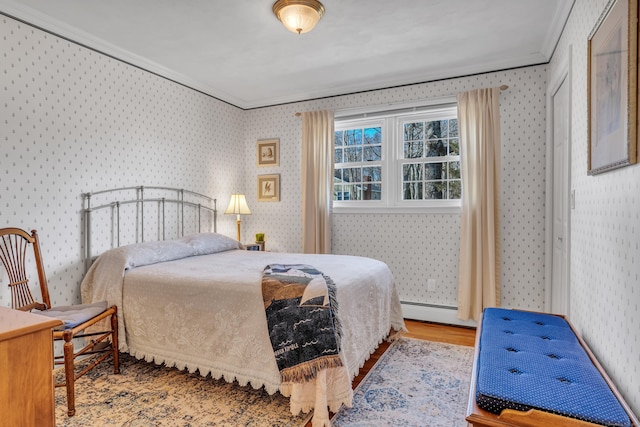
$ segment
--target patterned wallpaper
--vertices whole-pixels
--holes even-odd
[[[547,66],[531,67],[246,111],[238,109],[187,88],[0,15],[0,90],[2,94],[0,106],[0,225],[39,229],[54,304],[79,302],[79,284],[83,275],[81,217],[81,193],[122,186],[153,185],[184,188],[218,197],[220,210],[224,210],[231,192],[244,191],[253,214],[243,217],[243,241],[249,242],[257,231],[266,233],[267,250],[296,252],[301,248],[300,121],[293,113],[318,109],[344,109],[439,98],[470,89],[507,84],[511,88],[501,93],[502,149],[503,162],[501,212],[503,306],[537,310],[544,309],[544,212]],[[573,47],[572,100],[572,185],[576,192],[576,208],[572,213],[571,306],[572,320],[585,337],[636,412],[640,412],[640,326],[638,285],[640,277],[640,166],[633,166],[594,177],[586,176],[586,38],[608,0],[578,0],[548,70],[552,74]],[[341,214],[334,217],[334,252],[376,257],[390,264],[403,300],[428,304],[456,306],[459,214]],[[255,167],[255,142],[267,138],[281,138],[281,159],[278,167]],[[257,175],[275,173],[281,174],[281,202],[257,202]],[[219,215],[219,232],[235,236],[234,216]],[[0,288],[0,305],[10,305],[5,285]],[[426,277],[437,280],[436,291],[426,291]]]
[[[194,91],[5,17],[2,18],[3,58],[2,88],[4,92],[2,137],[3,155],[0,201],[3,207],[2,224],[40,228],[56,303],[72,302],[78,298],[78,285],[82,276],[81,247],[80,194],[88,191],[143,184],[185,188],[218,197],[222,211],[231,192],[245,191],[253,215],[243,217],[242,240],[248,243],[256,232],[265,232],[268,250],[298,252],[301,246],[300,193],[300,120],[294,112],[328,108],[336,110],[436,98],[475,88],[506,84],[511,87],[501,95],[504,158],[502,211],[503,259],[503,305],[542,310],[544,273],[543,224],[545,83],[546,67],[539,66],[260,109],[242,111]],[[456,306],[456,295],[459,215],[453,214],[422,214],[366,215],[340,214],[334,218],[334,252],[378,257],[390,265],[404,301],[450,306]],[[255,141],[266,138],[281,138],[280,166],[256,168]],[[273,173],[281,174],[281,202],[257,202],[257,175]],[[234,217],[220,215],[219,231],[234,236]],[[428,293],[425,288],[426,278],[436,279],[436,290]],[[8,305],[5,289],[1,289],[0,303]]]
[[[125,186],[150,185],[182,188],[217,196],[225,207],[231,193],[244,185],[242,133],[242,111],[192,90],[0,15],[0,83],[2,124],[0,128],[0,226],[14,226],[39,230],[53,303],[60,305],[79,301],[79,285],[84,272],[81,243],[81,193]],[[233,236],[236,221],[230,216],[220,215],[219,231]],[[10,306],[7,286],[0,286],[0,305]],[[0,281],[6,284],[6,276],[2,271]]]
[[[575,195],[575,210],[571,211],[571,321],[581,333],[629,403],[636,414],[640,414],[640,290],[638,286],[640,282],[640,165],[635,165],[594,176],[587,176],[587,43],[589,35],[606,5],[608,0],[577,0],[562,37],[550,64],[550,73],[555,73],[571,52],[572,74],[572,118],[571,180]]]
[[[336,110],[379,105],[386,109],[386,104],[437,98],[455,95],[459,92],[484,87],[509,85],[509,89],[501,93],[502,149],[503,161],[501,210],[503,305],[541,311],[544,304],[544,225],[546,77],[546,66],[536,66],[469,77],[375,91],[248,111],[245,131],[247,182],[247,199],[254,215],[246,221],[247,238],[257,232],[266,232],[267,248],[279,251],[299,251],[301,247],[300,191],[301,123],[295,112],[322,109]],[[403,301],[456,307],[459,251],[459,214],[335,214],[333,231],[333,252],[369,256],[387,262],[394,275]],[[255,144],[257,139],[279,137],[281,144],[281,163],[279,167],[255,169]],[[280,173],[283,197],[280,203],[257,203],[255,177],[264,173]],[[436,291],[429,292],[425,287],[428,277],[436,280]]]

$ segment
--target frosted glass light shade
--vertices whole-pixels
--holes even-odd
[[[228,206],[224,213],[225,214],[230,214],[247,215],[252,214],[247,204],[246,199],[244,194],[232,194],[231,198]]]
[[[322,17],[324,13],[324,7],[318,0],[277,0],[273,6],[273,12],[282,23],[289,31],[299,34],[305,33],[311,31],[316,25]]]

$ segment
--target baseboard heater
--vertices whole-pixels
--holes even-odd
[[[476,322],[472,320],[465,321],[457,318],[457,307],[438,305],[401,301],[404,318],[438,323],[474,327],[476,326]]]

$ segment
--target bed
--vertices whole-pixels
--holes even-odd
[[[329,425],[328,411],[336,412],[342,404],[350,406],[352,397],[351,382],[370,355],[391,332],[405,330],[399,299],[391,273],[385,263],[373,259],[353,256],[281,253],[244,250],[244,245],[217,232],[200,232],[169,240],[138,242],[106,250],[92,262],[81,285],[83,302],[106,300],[118,306],[120,350],[141,359],[194,372],[257,388],[262,387],[271,394],[278,392],[290,398],[290,409],[293,414],[314,410],[313,426]],[[343,366],[323,370],[313,381],[282,383],[270,340],[262,297],[261,282],[265,266],[272,264],[303,264],[312,266],[332,279],[336,286],[337,314],[342,332],[340,355]]]

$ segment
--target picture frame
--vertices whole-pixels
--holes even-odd
[[[587,84],[588,122],[588,175],[593,175],[636,163],[637,159],[638,111],[637,104],[638,60],[638,0],[610,0],[605,10],[598,20],[588,39]]]
[[[280,174],[271,174],[269,175],[258,175],[258,201],[263,202],[276,202],[280,201]]]
[[[256,146],[257,166],[261,167],[268,166],[279,166],[279,139],[266,139],[262,140],[258,140]]]

